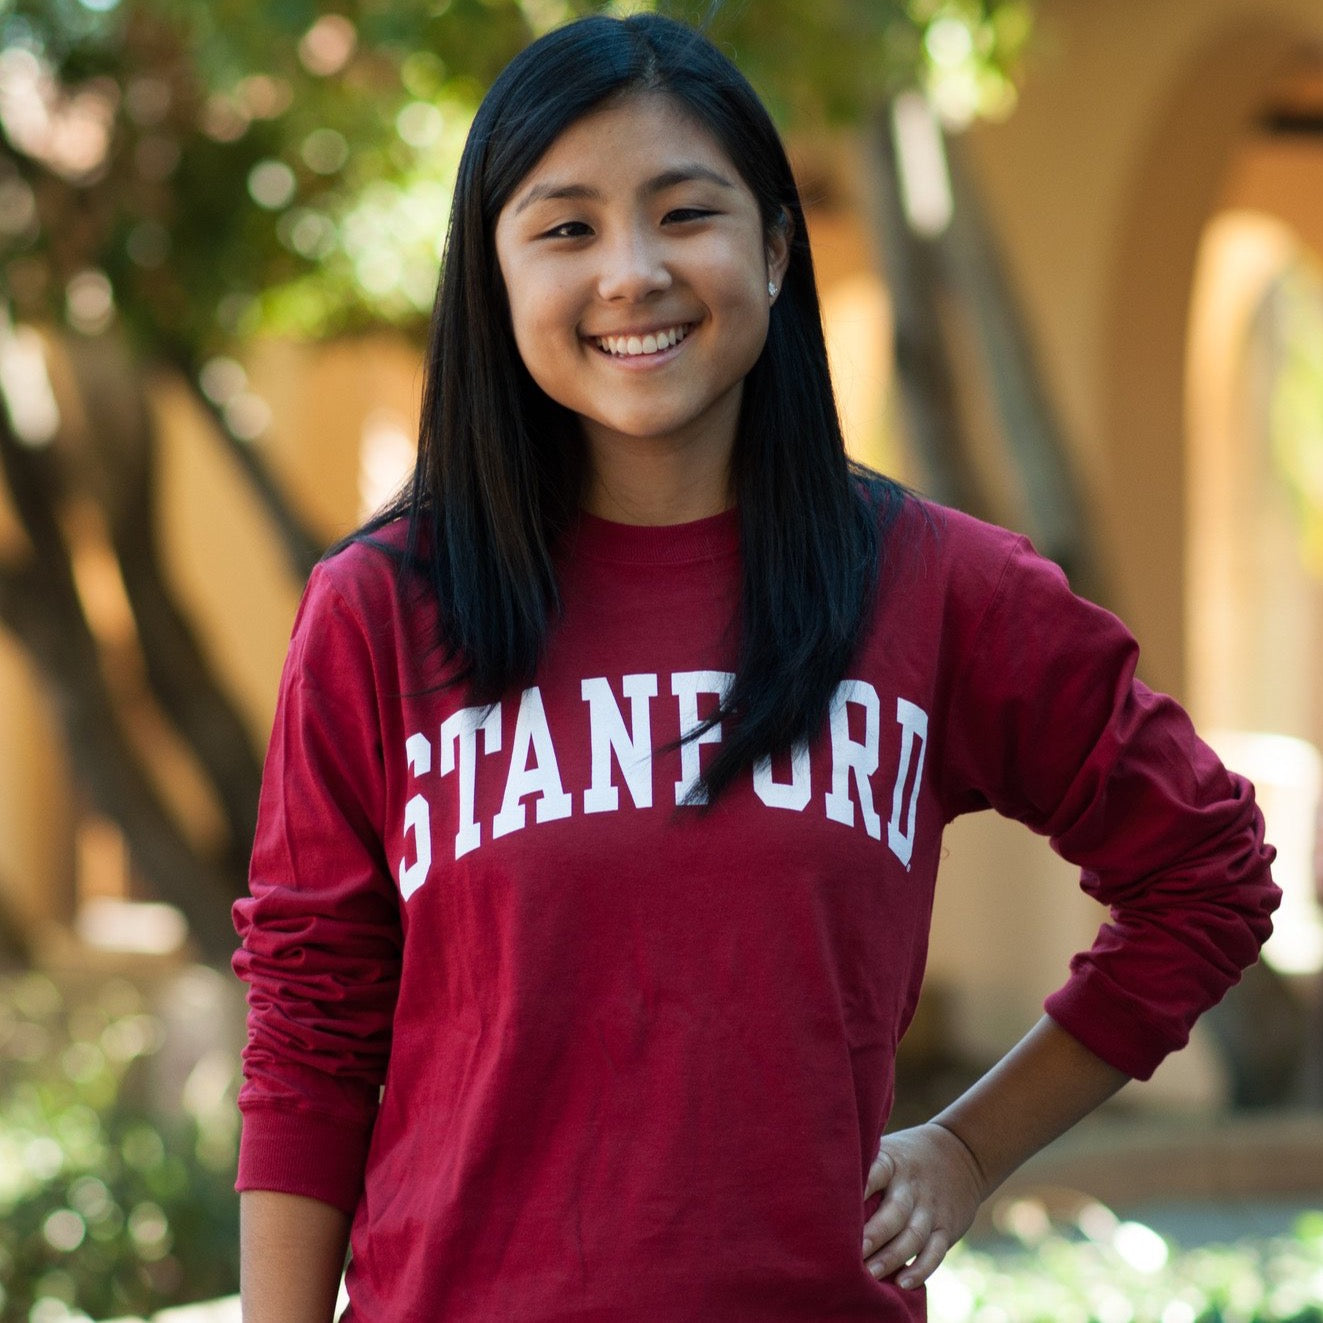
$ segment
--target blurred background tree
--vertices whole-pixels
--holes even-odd
[[[533,36],[582,13],[623,10],[596,0],[357,0],[331,6],[296,0],[0,0],[0,388],[0,456],[18,532],[0,540],[0,618],[27,648],[56,694],[84,797],[123,830],[136,871],[156,894],[181,908],[204,955],[221,961],[232,946],[227,906],[242,887],[260,776],[259,756],[163,575],[154,519],[155,442],[146,375],[168,367],[189,385],[263,504],[296,575],[305,576],[322,548],[262,462],[271,409],[248,385],[242,349],[264,334],[319,340],[388,325],[421,340],[434,292],[458,155],[474,108],[494,74]],[[723,7],[679,1],[659,8],[704,25],[750,74],[788,129],[887,120],[897,97],[915,91],[950,124],[1007,112],[1014,102],[1014,72],[1032,28],[1025,0],[766,0]],[[901,182],[886,131],[877,139],[885,168],[890,262],[930,276],[898,297],[900,364],[938,494],[978,506],[962,470],[938,337],[931,331],[936,295],[915,228],[898,223]],[[224,841],[202,849],[163,801],[124,726],[123,675],[135,672],[204,772],[224,816]],[[113,559],[132,616],[130,638],[109,646],[80,593],[77,552],[90,546]],[[52,384],[59,368],[90,426],[82,447],[71,445]]]
[[[327,6],[295,0],[260,7],[238,0],[9,0],[0,7],[4,151],[0,227],[6,241],[5,282],[14,315],[96,333],[116,314],[139,352],[162,355],[197,375],[205,358],[262,329],[321,336],[387,323],[420,332],[431,305],[455,165],[472,112],[491,78],[530,38],[581,14],[625,8],[595,0],[414,0]],[[788,127],[859,120],[901,91],[921,86],[952,123],[1009,111],[1015,102],[1012,74],[1031,29],[1025,0],[841,0],[809,9],[786,0],[722,7],[675,0],[657,7],[705,25],[747,70]],[[239,407],[229,419],[245,440],[260,434],[260,412]]]

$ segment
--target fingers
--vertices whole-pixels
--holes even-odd
[[[907,1186],[890,1191],[864,1226],[863,1253],[865,1258],[895,1242],[913,1227],[921,1233],[927,1230],[927,1219],[925,1211],[916,1207],[912,1189]],[[916,1248],[910,1253],[918,1253]]]
[[[909,1175],[901,1176],[897,1160],[882,1147],[870,1168],[865,1191],[866,1197],[882,1191],[883,1200],[863,1228],[862,1252],[868,1271],[879,1280],[894,1276],[901,1289],[914,1289],[921,1285],[941,1263],[950,1247],[951,1237],[943,1227],[936,1225],[930,1201],[921,1197],[921,1190]]]
[[[950,1242],[945,1233],[939,1230],[934,1232],[929,1238],[925,1246],[903,1270],[897,1278],[897,1284],[905,1290],[915,1289],[924,1283],[941,1264],[950,1248]]]
[[[878,1279],[889,1277],[901,1270],[905,1265],[925,1254],[933,1238],[932,1221],[927,1209],[907,1200],[886,1201],[865,1226],[864,1255],[869,1272]]]
[[[864,1194],[865,1200],[889,1185],[895,1174],[895,1165],[889,1154],[884,1150],[880,1150],[874,1160],[868,1174]]]
[[[942,1262],[951,1246],[950,1238],[944,1230],[933,1228],[923,1210],[919,1208],[894,1236],[881,1241],[871,1240],[866,1232],[864,1255],[867,1269],[877,1280],[893,1277],[902,1289],[915,1289],[924,1283]],[[881,1235],[870,1220],[871,1235]],[[869,1255],[869,1243],[881,1246]]]
[[[881,1194],[877,1208],[863,1226],[862,1255],[868,1270],[877,1279],[894,1279],[902,1289],[915,1289],[931,1276],[956,1240],[969,1228],[984,1194],[976,1174],[970,1170],[970,1152],[957,1138],[932,1123],[884,1136],[865,1182],[865,1199]]]

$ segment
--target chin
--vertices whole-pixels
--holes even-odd
[[[683,430],[684,423],[660,423],[655,413],[650,413],[645,417],[625,419],[601,420],[597,425],[611,436],[622,442],[643,444],[664,440],[679,431]]]

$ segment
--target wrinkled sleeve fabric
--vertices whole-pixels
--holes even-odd
[[[1280,896],[1269,874],[1272,855],[1250,783],[1228,770],[1197,736],[1180,705],[1134,678],[1138,646],[1116,616],[1072,594],[1063,574],[1020,538],[1011,547],[968,639],[949,710],[945,789],[949,815],[989,806],[1048,836],[1055,851],[1081,867],[1081,886],[1111,911],[1091,949],[1073,958],[1068,982],[1046,1000],[1047,1014],[1097,1055],[1135,1078],[1148,1079],[1166,1054],[1185,1045],[1195,1019],[1222,997],[1259,953]]]
[[[243,1117],[237,1187],[303,1194],[351,1212],[360,1195],[367,1150],[385,1071],[399,977],[401,939],[398,901],[381,846],[384,779],[371,659],[364,631],[321,566],[313,573],[297,616],[280,686],[276,717],[266,759],[248,896],[234,904],[234,920],[241,942],[233,968],[248,985],[248,1036],[239,1104]]]

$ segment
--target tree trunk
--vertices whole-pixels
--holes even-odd
[[[58,484],[51,451],[26,448],[16,439],[5,410],[0,407],[0,464],[34,552],[25,563],[0,570],[0,617],[28,650],[53,693],[74,757],[75,774],[92,803],[122,828],[132,859],[160,898],[176,905],[188,919],[191,934],[205,958],[218,964],[228,959],[235,942],[229,916],[230,903],[242,891],[242,875],[226,871],[194,851],[159,798],[119,724],[93,636],[82,611],[65,543],[53,507]]]
[[[909,436],[926,477],[925,490],[934,500],[986,518],[987,504],[969,458],[959,414],[955,379],[943,334],[940,313],[940,272],[932,244],[916,235],[908,223],[901,200],[898,157],[892,134],[890,108],[875,114],[868,139],[874,162],[874,210],[893,314],[894,365]]]
[[[229,843],[228,868],[242,871],[253,840],[262,766],[241,716],[221,686],[192,628],[177,605],[163,575],[157,525],[157,439],[136,365],[118,341],[100,337],[68,343],[68,355],[86,416],[97,420],[95,433],[83,442],[101,474],[91,494],[104,511],[110,538],[134,618],[149,685],[153,695],[206,774],[225,818]]]
[[[1094,597],[1103,590],[1103,576],[1091,541],[1089,521],[1078,487],[1062,427],[1047,393],[1020,307],[964,160],[960,142],[946,142],[954,207],[951,224],[938,242],[949,285],[958,292],[974,326],[1007,445],[1026,498],[1033,537],[1040,551],[1065,568],[1077,590]]]
[[[943,231],[929,239],[916,234],[903,209],[890,106],[875,116],[870,141],[877,166],[877,218],[895,324],[895,365],[912,441],[928,477],[933,498],[994,520],[972,464],[958,406],[961,390],[951,361],[946,317],[966,319],[986,369],[985,375],[1004,444],[1025,497],[1030,533],[1042,552],[1063,566],[1078,589],[1093,596],[1102,592],[1103,580],[1062,430],[1044,386],[1024,320],[957,143],[943,140],[952,199],[951,219]]]

